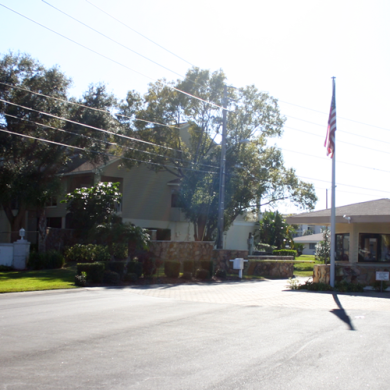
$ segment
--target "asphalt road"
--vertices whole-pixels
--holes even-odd
[[[206,302],[196,302],[175,297],[167,299],[150,295],[165,288],[155,287],[151,289],[87,289],[5,294],[0,295],[0,390],[39,389],[285,389],[390,389],[390,300],[384,297],[380,302],[382,309],[371,304],[375,298],[349,297],[360,304],[351,310],[314,308],[295,307],[291,297],[288,308],[268,296],[254,304],[221,303],[221,298],[212,299],[213,288]],[[295,297],[313,302],[324,295],[297,292]],[[256,293],[256,283],[249,287],[252,295]],[[194,296],[197,285],[189,295]],[[224,291],[235,292],[227,286]],[[333,299],[329,294],[325,299]]]

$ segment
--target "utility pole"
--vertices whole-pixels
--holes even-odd
[[[218,228],[217,245],[217,249],[223,249],[223,242],[224,220],[224,207],[225,185],[225,176],[226,154],[226,134],[227,120],[226,116],[227,112],[227,87],[225,84],[224,88],[223,105],[223,125],[222,129],[221,152],[220,172],[219,193],[219,197],[218,220]]]

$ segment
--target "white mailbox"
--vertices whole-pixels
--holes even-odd
[[[232,260],[229,261],[233,262],[233,269],[235,269],[239,270],[239,277],[242,278],[242,271],[244,268],[244,262],[246,262],[249,260],[245,260],[242,258],[236,258]]]

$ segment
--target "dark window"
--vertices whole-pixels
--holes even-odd
[[[349,259],[349,233],[345,233],[343,234],[336,234],[336,242],[335,255],[335,259],[341,261],[348,261]]]
[[[309,243],[309,249],[314,250],[316,245],[315,243]]]
[[[178,193],[175,192],[171,194],[171,207],[179,207],[179,201],[178,203],[179,197]]]
[[[359,233],[359,247],[358,262],[390,262],[390,234],[381,234],[363,233]]]
[[[47,227],[56,228],[57,228],[61,229],[62,225],[62,218],[60,217],[50,217],[48,218],[47,219]]]

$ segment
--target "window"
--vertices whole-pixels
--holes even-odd
[[[309,243],[309,249],[314,250],[315,250],[315,248],[316,244],[314,243]]]
[[[62,218],[60,217],[51,217],[47,218],[47,227],[56,228],[61,229],[62,225]]]
[[[359,243],[358,262],[390,262],[390,234],[383,234],[363,233],[359,233]]]
[[[343,234],[336,234],[336,238],[335,243],[336,241],[335,255],[335,259],[341,261],[348,261],[349,259],[349,233],[345,233]]]
[[[176,191],[171,194],[171,207],[179,207],[179,201],[178,203],[179,195]]]

